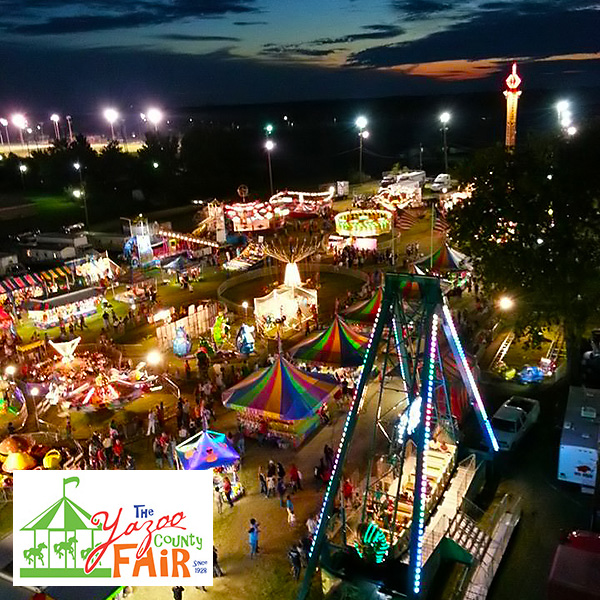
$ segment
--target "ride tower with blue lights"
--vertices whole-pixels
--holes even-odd
[[[317,528],[312,538],[307,568],[297,596],[298,600],[307,599],[314,573],[319,565],[332,564],[332,555],[344,555],[345,566],[337,571],[337,577],[365,578],[395,598],[421,598],[425,596],[424,565],[431,552],[424,549],[425,531],[440,498],[432,492],[428,468],[428,457],[432,465],[437,458],[434,448],[438,439],[449,440],[441,446],[455,448],[458,444],[458,426],[452,412],[444,357],[451,355],[489,447],[495,453],[498,447],[484,404],[437,277],[389,272],[385,277],[382,302],[371,332],[361,374],[345,421],[318,518]],[[359,522],[353,527],[347,527],[345,502],[337,499],[351,442],[359,417],[373,420],[371,450],[367,452],[368,466]],[[375,438],[379,431],[385,436],[387,447],[385,463],[396,484],[392,494],[382,492],[381,483],[374,482]],[[374,418],[361,411],[367,386],[377,362],[380,344],[382,348],[380,376]],[[413,468],[410,475],[412,512],[406,516],[405,492],[401,492],[400,482],[406,481],[405,462]],[[375,518],[372,498],[384,497],[386,528]],[[333,543],[331,535],[341,515],[341,546]],[[396,528],[402,506],[405,513],[401,520],[407,524],[399,534]],[[353,530],[354,543],[348,543],[346,529]],[[400,390],[388,384],[395,379],[402,383]],[[406,409],[398,415],[400,405]]]

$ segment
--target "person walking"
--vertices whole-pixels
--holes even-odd
[[[223,479],[223,491],[230,506],[233,509],[234,506],[231,498],[232,488],[231,483],[228,477],[226,475]]]
[[[249,536],[250,554],[251,560],[257,554],[258,550],[258,538],[259,534],[257,524],[255,519],[250,519],[251,528],[248,531]]]
[[[218,514],[222,514],[223,508],[223,501],[220,487],[216,485],[214,492],[214,496],[217,507],[217,510]]]
[[[180,586],[174,586],[172,589],[173,595],[173,599],[176,600],[182,600],[183,598],[184,587]]]
[[[156,469],[163,469],[163,458],[164,454],[162,445],[160,440],[158,436],[156,436],[153,443],[153,450],[155,459]]]
[[[286,504],[287,516],[288,524],[292,526],[295,526],[296,520],[294,511],[294,507],[290,495],[287,495]]]
[[[300,577],[301,569],[301,555],[296,544],[290,547],[288,553],[288,557],[291,563],[293,576],[296,581],[298,581]]]
[[[156,415],[153,408],[148,413],[148,423],[147,436],[154,435],[155,435],[156,431]]]
[[[277,483],[277,491],[279,495],[280,499],[280,505],[281,507],[285,507],[284,498],[286,491],[286,485],[283,479],[279,479]]]
[[[267,495],[266,493],[267,498],[272,497],[270,496],[275,496],[277,491],[277,483],[276,478],[275,476],[271,476],[267,478]]]
[[[263,494],[268,497],[267,481],[261,467],[259,466],[258,470],[258,474],[260,490],[260,494]]]
[[[302,490],[301,479],[300,471],[293,462],[290,467],[289,476],[294,492],[298,490]]]

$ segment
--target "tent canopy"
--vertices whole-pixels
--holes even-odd
[[[355,331],[337,314],[333,322],[328,329],[313,337],[300,343],[291,349],[290,353],[293,358],[302,360],[339,365],[345,367],[360,366],[363,361],[369,339]]]
[[[464,254],[456,250],[451,248],[445,243],[434,253],[420,260],[416,264],[424,268],[439,272],[446,271],[464,271],[472,269],[470,259]]]
[[[375,319],[380,308],[383,294],[383,289],[379,288],[373,295],[371,298],[364,300],[353,305],[343,311],[344,318],[349,321],[365,323],[374,323]]]
[[[331,398],[339,388],[339,384],[334,378],[317,373],[309,373],[296,367],[279,355],[272,366],[257,371],[223,393],[223,401],[227,407],[237,410],[253,410],[268,417],[291,421],[303,419],[316,413],[322,404]]]
[[[218,432],[206,430],[199,433],[184,441],[176,447],[177,454],[185,470],[206,470],[211,468],[228,466],[236,462],[240,458],[238,452],[230,445],[225,434]]]
[[[94,526],[91,522],[91,515],[64,496],[33,520],[22,528],[22,530],[51,530],[64,531],[87,530],[96,530],[101,529],[101,525]]]

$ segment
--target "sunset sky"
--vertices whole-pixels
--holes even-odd
[[[0,0],[0,27],[3,33],[0,48],[0,106],[70,107],[74,110],[108,101],[134,103],[155,102],[184,105],[260,102],[498,89],[512,60],[518,60],[521,74],[528,87],[568,87],[599,84],[600,78],[600,2],[589,0],[464,0],[447,2],[432,0],[141,0],[117,3],[113,0]]]

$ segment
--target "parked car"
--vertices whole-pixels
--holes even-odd
[[[539,401],[532,399],[515,395],[501,405],[492,418],[492,426],[499,445],[500,450],[509,451],[517,444],[531,427],[536,423],[539,418],[540,410]]]
[[[451,179],[449,174],[445,173],[441,173],[436,176],[430,187],[431,191],[436,192],[444,192],[450,189],[451,185]]]

